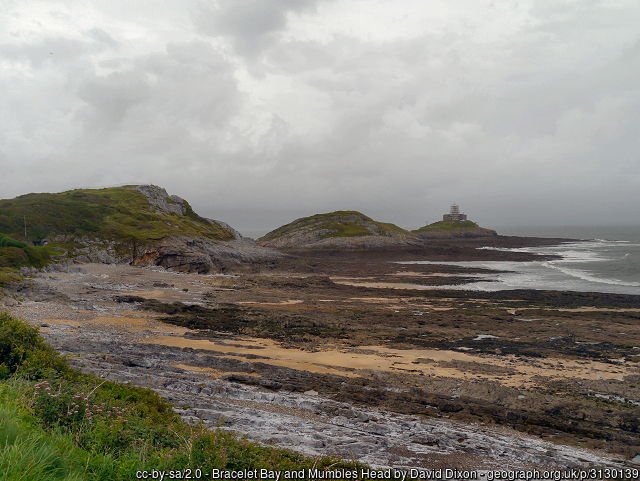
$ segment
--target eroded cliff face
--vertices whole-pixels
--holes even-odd
[[[240,237],[232,241],[220,242],[183,236],[174,236],[150,245],[136,246],[135,253],[131,257],[130,265],[145,266],[155,265],[182,272],[200,273],[223,272],[232,267],[244,264],[250,264],[277,259],[283,256],[279,251],[258,245],[254,241]]]
[[[78,245],[72,256],[73,261],[84,263],[127,264],[139,266],[158,266],[183,272],[200,273],[223,272],[233,267],[278,259],[284,255],[279,251],[259,245],[250,239],[240,238],[224,242],[189,236],[176,235],[151,242],[132,239],[119,242],[87,237],[75,238],[74,242]],[[66,238],[56,238],[61,242]]]

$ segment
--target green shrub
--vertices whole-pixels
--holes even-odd
[[[38,268],[43,267],[51,261],[51,257],[48,249],[44,247],[34,247],[28,246],[24,248],[29,260],[30,265]]]
[[[51,370],[63,372],[67,372],[69,369],[66,363],[40,336],[37,329],[5,313],[0,313],[0,375],[5,378],[14,373],[20,371],[27,377],[36,379],[41,377]]]
[[[5,287],[6,284],[13,282],[18,282],[22,279],[21,278],[20,276],[11,272],[6,272],[0,271],[0,287]]]
[[[0,267],[12,267],[17,268],[23,266],[29,265],[29,258],[27,254],[23,248],[16,247],[10,246],[5,247],[0,247]]]
[[[51,261],[51,255],[48,247],[37,247],[29,246],[22,242],[16,240],[4,234],[0,234],[0,267],[13,267],[15,268],[25,266],[43,267]]]
[[[27,246],[28,245],[20,241],[16,240],[11,237],[4,234],[0,234],[0,247],[10,247],[23,248]]]

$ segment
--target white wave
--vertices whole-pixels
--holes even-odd
[[[590,282],[621,286],[636,287],[640,287],[640,283],[636,282],[627,282],[617,279],[598,277],[582,270],[566,268],[556,264],[557,261],[548,261],[541,264],[544,266],[561,272],[569,276]]]
[[[562,252],[557,253],[563,257],[562,262],[599,262],[611,260],[610,258],[604,257],[598,252],[582,250],[571,250]]]

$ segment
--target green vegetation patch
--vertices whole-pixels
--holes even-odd
[[[222,226],[197,215],[185,200],[186,214],[183,216],[154,211],[146,197],[132,186],[102,189],[81,189],[55,194],[29,194],[20,196],[14,199],[0,200],[0,232],[8,233],[13,239],[30,241],[37,244],[44,240],[58,235],[73,236],[87,236],[115,241],[133,239],[144,241],[156,240],[175,235],[192,235],[205,237],[214,240],[229,240],[234,238],[233,233]]]
[[[60,480],[70,481],[75,480],[96,479],[87,475],[86,465],[91,461],[86,453],[75,446],[69,436],[60,435],[56,436],[49,435],[44,430],[33,425],[28,414],[14,407],[7,406],[3,401],[0,410],[0,473],[4,473],[2,479],[13,480],[36,481],[49,480],[53,481]]]
[[[356,211],[337,211],[332,213],[318,214],[300,219],[285,225],[267,234],[259,240],[266,241],[274,240],[281,237],[295,234],[298,230],[307,233],[321,231],[328,231],[328,233],[321,235],[320,238],[337,237],[356,237],[376,235],[386,235],[390,233],[399,234],[407,234],[408,232],[401,228],[391,223],[384,223],[375,221],[361,213]]]
[[[37,378],[42,376],[50,370],[64,372],[68,370],[65,362],[40,336],[37,329],[12,317],[6,313],[0,313],[0,379],[5,379],[19,370],[29,378]]]
[[[47,247],[39,247],[29,246],[25,243],[17,240],[9,236],[0,233],[0,268],[17,268],[25,266],[43,267],[51,261],[51,248]]]
[[[467,220],[465,221],[439,221],[420,228],[411,232],[415,233],[437,231],[452,231],[456,230],[477,229],[487,230],[480,227],[475,223],[471,221]]]
[[[12,283],[19,282],[22,278],[21,276],[12,272],[8,272],[1,270],[0,271],[0,288],[5,287],[8,283]]]

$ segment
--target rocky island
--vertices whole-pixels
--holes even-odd
[[[640,356],[639,296],[524,290],[476,292],[438,288],[471,282],[484,269],[435,264],[399,264],[405,260],[533,259],[536,254],[476,248],[536,245],[562,240],[503,237],[475,226],[442,225],[412,233],[349,210],[302,218],[273,231],[255,243],[243,237],[226,224],[197,216],[187,202],[153,185],[121,188],[51,194],[34,194],[0,202],[0,231],[18,242],[44,245],[52,260],[35,269],[25,259],[3,269],[1,308],[39,327],[50,343],[80,369],[110,379],[153,388],[186,420],[237,432],[261,443],[296,449],[308,455],[334,454],[380,467],[484,469],[635,467],[640,453]],[[20,222],[28,211],[27,237],[21,235]],[[458,230],[470,228],[477,236],[458,235]],[[430,235],[453,228],[454,234]]]

